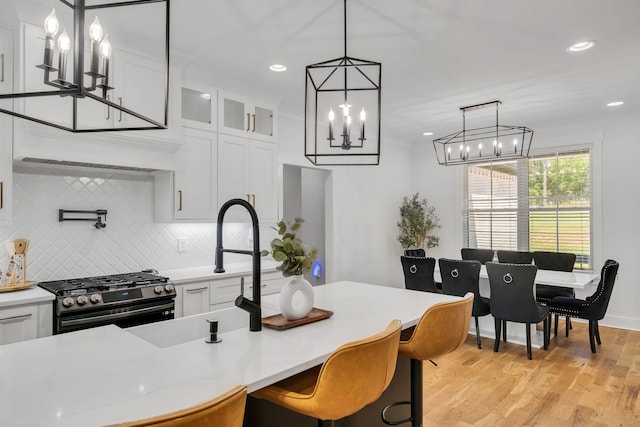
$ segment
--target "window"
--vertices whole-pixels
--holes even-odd
[[[469,247],[510,250],[571,252],[577,254],[576,269],[591,269],[592,226],[591,155],[588,149],[534,157],[520,160],[467,165],[464,184],[464,244]]]

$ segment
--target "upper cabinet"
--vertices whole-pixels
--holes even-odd
[[[276,145],[259,141],[254,141],[220,133],[218,143],[218,206],[220,207],[228,200],[238,198],[246,200],[254,206],[260,222],[275,222],[278,216],[277,195],[277,171],[276,167],[277,159]],[[234,206],[230,208],[225,217],[226,221],[247,222],[249,218],[246,210]]]
[[[277,142],[277,106],[255,100],[251,98],[229,92],[222,90],[218,90],[218,131],[222,133],[266,141],[267,142]]]
[[[194,128],[213,132],[217,131],[217,89],[212,87],[192,82],[183,82],[181,90],[181,111],[182,127]]]
[[[11,211],[12,191],[12,127],[13,117],[7,114],[0,113],[0,225],[8,225],[11,221],[12,215]],[[0,28],[0,93],[11,93],[13,84],[13,39],[11,31]],[[11,100],[0,100],[0,107],[11,110]]]
[[[183,144],[178,153],[180,166],[175,172],[164,172],[155,175],[155,218],[157,222],[170,222],[174,220],[185,220],[214,222],[217,212],[217,180],[216,169],[217,147],[217,134],[193,129],[185,128],[183,134]]]

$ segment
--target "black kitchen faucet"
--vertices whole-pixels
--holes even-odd
[[[235,303],[236,306],[246,311],[250,314],[250,331],[261,331],[261,298],[260,275],[261,271],[260,262],[260,251],[259,226],[257,214],[254,208],[249,202],[242,199],[231,199],[223,204],[218,214],[217,225],[217,240],[215,260],[216,267],[214,273],[221,273],[225,272],[223,265],[223,253],[226,252],[244,254],[252,256],[253,291],[252,300],[245,298],[243,294],[245,290],[241,289],[241,295],[236,298]],[[230,249],[223,248],[222,239],[223,222],[225,213],[230,207],[236,205],[240,205],[246,208],[251,217],[253,230],[253,251],[248,250]]]

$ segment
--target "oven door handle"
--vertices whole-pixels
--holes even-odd
[[[64,327],[80,325],[85,325],[98,322],[102,323],[131,317],[137,315],[168,310],[174,310],[175,306],[174,301],[161,305],[123,312],[91,317],[85,317],[78,319],[61,320],[61,326]]]

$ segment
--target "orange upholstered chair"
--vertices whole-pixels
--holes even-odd
[[[214,399],[193,407],[163,415],[151,418],[115,425],[110,427],[223,427],[242,427],[243,423],[247,391],[246,386],[239,386],[232,389],[226,393]]]
[[[334,421],[353,414],[378,399],[390,383],[393,377],[396,365],[401,328],[400,320],[393,320],[385,330],[370,337],[345,344],[335,350],[321,366],[306,371],[252,393],[253,397],[265,399],[291,410],[318,419],[318,426],[332,426]]]
[[[411,422],[414,427],[422,426],[423,408],[423,361],[432,359],[449,353],[457,349],[465,341],[468,334],[473,305],[474,295],[471,291],[464,295],[463,299],[454,302],[434,304],[422,316],[415,328],[403,331],[399,348],[400,354],[411,359],[411,401],[391,403],[384,408],[381,415],[384,423],[390,425],[397,425]],[[409,404],[411,408],[410,417],[402,420],[388,420],[387,411],[395,406]]]

